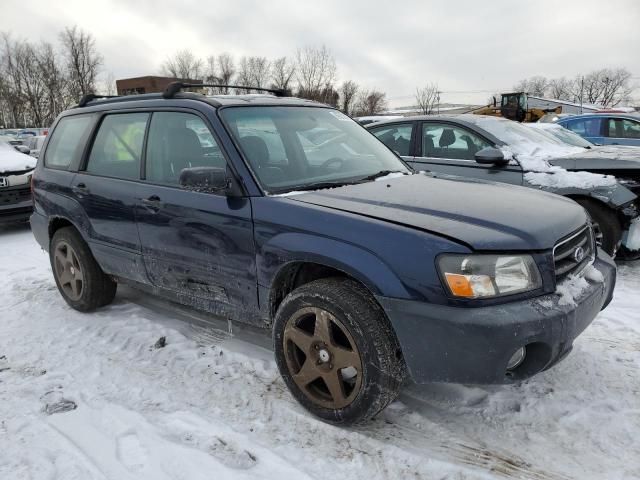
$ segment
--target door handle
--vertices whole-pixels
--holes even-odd
[[[84,183],[80,183],[73,187],[72,186],[72,191],[78,195],[79,196],[87,195],[89,192],[89,190]]]

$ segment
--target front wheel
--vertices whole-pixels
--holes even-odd
[[[610,256],[614,257],[620,244],[622,236],[622,229],[619,221],[614,211],[595,201],[588,199],[578,199],[575,201],[585,208],[591,218],[597,245],[603,249]]]
[[[284,299],[277,312],[274,327],[274,346],[277,365],[287,386],[295,398],[310,412],[326,421],[337,424],[354,424],[366,421],[383,409],[397,396],[404,377],[405,369],[396,337],[382,309],[366,290],[353,280],[330,278],[313,281],[295,290]]]

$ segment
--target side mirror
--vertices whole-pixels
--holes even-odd
[[[219,193],[228,189],[231,185],[231,181],[228,176],[226,168],[212,167],[195,167],[182,170],[179,177],[179,185],[185,189],[206,193]]]
[[[21,153],[29,155],[28,154],[30,153],[30,149],[27,146],[23,145],[15,145],[14,148]]]
[[[487,147],[482,149],[475,154],[475,161],[480,164],[503,164],[508,162],[505,160],[504,153],[500,149],[492,147]]]

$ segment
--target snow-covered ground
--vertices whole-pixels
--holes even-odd
[[[410,386],[378,419],[358,429],[342,429],[318,422],[293,401],[279,377],[265,338],[237,327],[231,337],[224,322],[203,328],[205,316],[123,288],[113,305],[89,315],[71,310],[57,293],[46,255],[38,248],[27,227],[0,228],[0,479],[128,480],[201,479],[379,479],[467,479],[484,478],[555,479],[640,479],[640,265],[622,265],[614,302],[577,341],[573,353],[558,366],[518,386],[472,387],[457,385]],[[167,337],[164,349],[153,346],[161,336]]]

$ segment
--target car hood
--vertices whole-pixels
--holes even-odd
[[[595,146],[581,152],[570,155],[569,158],[578,159],[583,159],[596,160],[601,159],[604,161],[616,160],[620,161],[629,162],[628,168],[640,168],[640,147],[628,146]]]
[[[0,174],[5,174],[15,172],[23,172],[35,168],[36,160],[31,156],[18,152],[12,147],[3,143],[0,147]]]
[[[542,250],[552,248],[558,240],[584,225],[587,220],[584,210],[571,200],[555,195],[526,188],[454,177],[439,178],[426,174],[415,174],[398,178],[304,193],[288,197],[292,200],[353,213],[416,228],[453,239],[466,244],[475,250]]]

